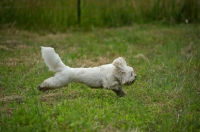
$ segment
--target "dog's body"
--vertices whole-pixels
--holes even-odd
[[[125,60],[121,57],[118,58],[114,60],[112,64],[108,64],[97,67],[89,68],[72,68],[68,66],[65,65],[61,60],[58,54],[56,54],[53,48],[49,47],[41,47],[41,50],[44,61],[51,71],[56,72],[55,76],[47,79],[38,87],[40,91],[41,90],[44,91],[52,89],[59,88],[66,86],[70,83],[75,82],[83,83],[92,88],[103,88],[107,89],[112,90],[119,96],[123,96],[127,94],[123,91],[122,84],[131,84],[135,81],[136,77],[136,75],[135,75],[132,67],[127,66]]]

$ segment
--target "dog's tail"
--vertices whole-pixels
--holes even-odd
[[[54,48],[49,47],[45,47],[41,46],[41,48],[42,56],[44,60],[50,71],[57,72],[58,72],[62,71],[65,67],[65,65],[61,60],[58,54],[56,53],[55,52]]]

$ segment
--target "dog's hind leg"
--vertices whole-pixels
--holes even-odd
[[[40,91],[44,91],[51,90],[63,87],[67,85],[68,83],[65,78],[59,75],[55,75],[54,77],[51,77],[47,79],[41,84],[38,86],[38,88]]]

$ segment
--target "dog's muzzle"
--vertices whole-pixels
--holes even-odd
[[[124,85],[128,86],[132,85],[135,81],[135,80],[128,82]]]
[[[128,86],[132,85],[135,81],[137,77],[136,75],[135,78],[135,79],[131,81],[126,83],[125,85]]]

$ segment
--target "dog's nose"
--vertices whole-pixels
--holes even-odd
[[[137,75],[135,75],[135,79],[137,79]]]

